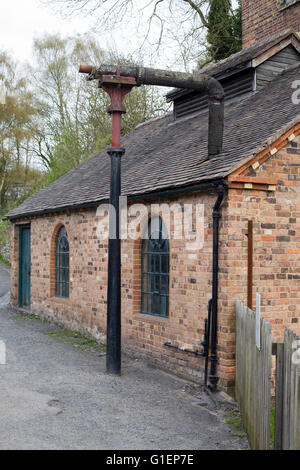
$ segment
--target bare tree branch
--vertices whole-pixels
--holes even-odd
[[[204,27],[209,28],[209,26],[208,22],[207,22],[204,14],[201,9],[196,3],[191,0],[183,0],[184,2],[189,4],[191,7],[199,16]]]

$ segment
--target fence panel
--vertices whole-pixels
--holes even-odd
[[[300,358],[296,351],[300,348],[300,340],[293,332],[285,328],[284,347],[283,376],[283,386],[282,407],[283,411],[282,424],[282,448],[285,450],[300,450],[300,363]],[[280,400],[280,397],[276,396],[276,400]]]
[[[270,420],[271,398],[271,377],[272,355],[272,332],[271,325],[265,320],[261,320],[261,346],[260,351],[256,346],[255,334],[256,322],[255,313],[249,309],[241,302],[237,300],[236,305],[236,398],[239,405],[244,427],[247,432],[249,443],[252,449],[259,450],[264,450],[269,449],[270,443]]]

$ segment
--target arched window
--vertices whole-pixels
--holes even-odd
[[[164,317],[168,317],[169,305],[169,245],[168,234],[165,225],[160,217],[153,217],[149,222],[142,241],[141,266],[141,307],[142,313]]]
[[[66,229],[62,226],[59,230],[57,235],[56,242],[56,253],[55,276],[55,293],[56,297],[69,298],[69,246],[68,237]]]

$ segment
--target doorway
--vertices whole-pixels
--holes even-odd
[[[30,290],[31,268],[31,258],[30,235],[30,226],[20,226],[19,229],[19,291],[18,295],[19,301],[19,307],[26,308],[30,308]]]

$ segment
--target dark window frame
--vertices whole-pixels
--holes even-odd
[[[164,318],[169,318],[169,303],[170,253],[169,240],[165,225],[160,217],[154,217],[149,220],[142,242],[141,251],[141,313]],[[152,227],[158,222],[159,226],[158,230]]]
[[[56,238],[55,247],[55,296],[58,298],[69,298],[69,246],[68,235],[65,227],[63,225],[58,231]]]

